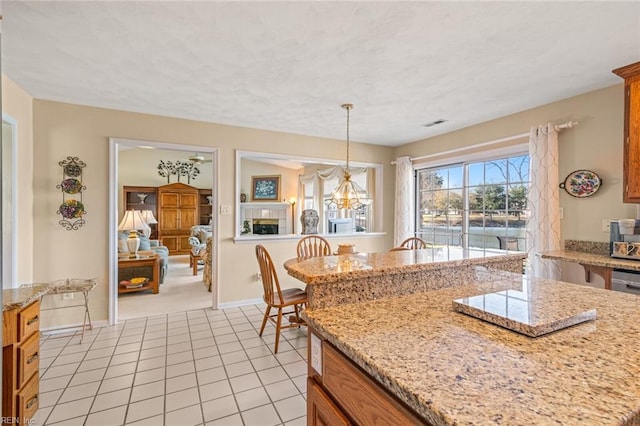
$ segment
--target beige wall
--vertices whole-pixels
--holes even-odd
[[[100,283],[90,302],[94,320],[107,319],[108,295],[108,144],[108,137],[135,139],[217,148],[219,156],[218,204],[236,207],[235,182],[235,150],[255,151],[343,160],[344,141],[319,138],[88,107],[33,99],[3,75],[3,110],[19,122],[19,208],[22,216],[34,218],[19,223],[18,274],[21,282],[46,281],[67,277],[97,277]],[[482,142],[524,132],[532,125],[549,121],[561,122],[575,120],[580,122],[579,127],[560,133],[560,174],[562,178],[575,169],[586,168],[599,172],[604,182],[602,190],[589,199],[574,199],[563,192],[560,203],[564,209],[563,234],[565,238],[606,241],[609,236],[600,231],[602,219],[636,216],[635,206],[622,203],[621,182],[623,99],[622,84],[611,87],[398,148],[353,143],[351,153],[354,161],[383,164],[384,236],[361,236],[355,240],[359,251],[380,251],[389,249],[392,245],[394,169],[389,164],[390,159],[403,155],[418,156]],[[220,302],[225,303],[257,298],[262,294],[261,283],[255,280],[257,269],[254,252],[255,242],[234,243],[235,214],[219,216],[219,248],[216,259],[219,264]],[[58,224],[59,217],[55,213],[61,200],[60,193],[55,188],[62,176],[58,162],[68,156],[76,156],[87,163],[83,178],[86,188],[83,197],[88,212],[85,225],[79,231],[67,231]],[[296,240],[269,242],[269,249],[277,265],[293,256]],[[60,311],[47,326],[77,322],[77,315]],[[300,285],[281,270],[283,285]],[[339,237],[331,240],[336,245],[347,240]]]
[[[571,172],[580,169],[589,169],[599,174],[603,181],[601,189],[591,197],[582,199],[572,197],[562,190],[560,194],[560,204],[564,211],[562,223],[562,234],[564,239],[599,241],[609,241],[609,234],[601,231],[603,219],[636,217],[636,205],[622,203],[623,110],[624,105],[623,88],[620,84],[574,97],[439,136],[399,147],[395,155],[421,156],[489,141],[527,132],[530,127],[550,121],[560,123],[572,120],[580,123],[577,127],[561,131],[559,138],[559,173],[561,182]]]
[[[34,197],[33,182],[33,98],[2,73],[2,107],[3,113],[8,115],[17,122],[17,162],[14,166],[17,174],[17,187],[16,200],[19,217],[12,220],[17,227],[17,249],[15,255],[17,259],[17,283],[2,283],[3,288],[16,287],[20,284],[33,282],[34,257],[33,252],[34,233],[33,212],[33,201]]]
[[[219,155],[219,204],[235,206],[235,150],[257,151],[341,160],[345,142],[341,141],[147,115],[39,100],[35,100],[33,109],[34,149],[34,209],[33,221],[37,243],[34,248],[33,279],[46,281],[67,277],[97,277],[100,283],[91,298],[92,319],[101,320],[108,318],[108,213],[109,163],[108,138],[113,137],[217,148]],[[225,303],[262,297],[261,283],[255,280],[255,274],[258,270],[254,249],[255,243],[234,243],[235,215],[220,215],[218,223],[219,252],[216,259],[219,265],[220,302]],[[70,155],[76,156],[87,163],[83,176],[83,182],[87,187],[82,196],[87,209],[86,223],[79,231],[67,231],[57,224],[59,218],[55,213],[61,200],[60,193],[54,188],[62,176],[58,162]],[[393,194],[393,170],[389,163],[393,156],[393,148],[353,143],[351,153],[353,160],[384,164],[384,189],[387,194]],[[356,240],[357,248],[363,251],[379,251],[391,248],[391,234],[382,236],[361,237]],[[287,259],[294,257],[296,239],[267,244],[274,259],[279,266]],[[384,227],[387,232],[392,232],[393,196],[387,196],[384,202],[385,220]],[[47,326],[77,322],[77,315],[63,311],[55,312],[56,317]],[[301,284],[288,277],[281,269],[281,278],[285,285]]]

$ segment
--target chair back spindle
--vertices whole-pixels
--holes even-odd
[[[312,235],[303,237],[298,243],[296,249],[298,258],[306,258],[324,256],[328,256],[332,254],[330,243],[324,238],[319,236]]]

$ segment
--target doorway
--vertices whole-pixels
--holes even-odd
[[[110,208],[109,221],[110,248],[109,271],[109,324],[116,324],[119,319],[118,239],[118,227],[125,209],[130,209],[125,204],[123,196],[123,186],[156,187],[176,183],[180,176],[162,174],[158,168],[161,162],[188,162],[196,156],[205,158],[198,166],[199,173],[186,177],[182,176],[180,183],[200,188],[207,188],[212,192],[209,201],[211,205],[210,224],[215,231],[218,221],[218,160],[217,149],[209,147],[163,143],[153,141],[110,138],[110,181],[109,204]],[[211,276],[211,293],[208,293],[202,281],[204,272],[202,265],[197,276],[191,276],[192,268],[189,267],[189,255],[165,255],[157,262],[162,262],[164,283],[159,285],[157,294],[147,291],[122,295],[121,306],[127,309],[126,319],[207,307],[218,308],[218,285],[217,238],[212,240]],[[199,306],[189,306],[189,300],[184,293],[190,291],[201,291],[198,302]],[[199,279],[199,286],[179,286],[185,283],[192,284]],[[176,296],[183,290],[182,298]],[[205,299],[206,306],[200,306]],[[144,310],[135,307],[144,306]]]

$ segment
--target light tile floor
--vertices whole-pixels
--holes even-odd
[[[253,305],[240,308],[217,310],[205,309],[129,320],[114,326],[98,328],[86,333],[82,344],[78,335],[49,335],[41,337],[40,384],[40,407],[34,418],[34,425],[82,425],[95,426],[122,425],[184,426],[193,425],[306,425],[306,382],[307,328],[285,330],[282,334],[278,354],[273,353],[275,328],[269,323],[262,337],[258,336],[263,313],[263,306]]]

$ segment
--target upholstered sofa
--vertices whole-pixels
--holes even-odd
[[[159,240],[151,240],[147,237],[139,233],[140,244],[139,251],[152,251],[159,255],[160,284],[162,284],[168,269],[169,254],[169,250],[166,246],[160,245]],[[126,242],[129,234],[126,230],[118,233],[118,253],[128,253],[128,248]],[[118,270],[118,281],[132,278],[131,277],[123,275],[129,273],[133,270],[128,268],[127,270],[122,271]]]

